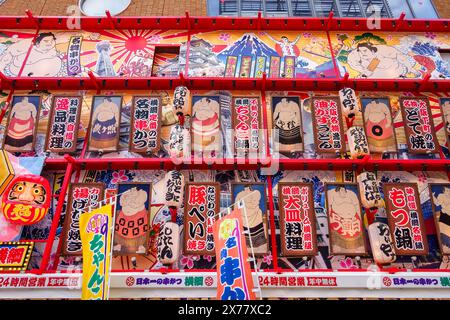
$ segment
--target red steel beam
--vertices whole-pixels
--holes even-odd
[[[327,31],[374,31],[372,25],[373,19],[356,18],[314,17],[273,17],[269,18],[261,17],[223,17],[191,16],[187,14],[183,16],[146,17],[107,17],[45,16],[0,16],[0,25],[5,29],[33,29],[37,28],[49,30],[70,30],[74,19],[80,19],[81,30],[100,30],[111,29],[112,25],[116,29],[161,29],[203,31],[208,30],[294,30]],[[450,19],[414,19],[414,20],[383,18],[380,22],[380,30],[387,32],[448,32]]]

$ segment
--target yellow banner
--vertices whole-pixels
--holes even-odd
[[[90,212],[84,213],[80,216],[79,224],[83,255],[83,270],[82,293],[82,300],[107,300],[109,295],[109,283],[111,256],[112,227],[112,207],[110,204],[101,207]]]

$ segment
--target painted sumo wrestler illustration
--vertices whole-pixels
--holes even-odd
[[[450,254],[450,185],[445,185],[434,184],[430,185],[433,200],[434,204],[434,209],[436,217],[436,221],[439,233],[440,242],[442,249],[442,253],[446,255]]]
[[[365,251],[364,237],[362,232],[361,211],[360,201],[357,195],[357,185],[327,185],[326,198],[327,196],[327,204],[330,226],[331,254],[363,254]]]
[[[415,62],[411,61],[408,56],[402,53],[395,48],[385,45],[374,45],[368,42],[363,42],[358,44],[356,48],[349,53],[347,60],[350,67],[360,73],[359,77],[368,78],[395,78],[406,77],[408,73],[413,73],[417,77],[421,77],[420,73],[413,69]]]
[[[194,96],[192,99],[193,103],[192,112],[191,124],[193,147],[194,152],[205,152],[217,155],[221,148],[220,121],[220,112],[219,97],[217,96],[206,97],[198,96]]]
[[[273,114],[273,125],[274,129],[278,129],[280,148],[279,146],[281,152],[297,152],[303,150],[302,127],[301,124],[301,112],[299,98],[297,97],[272,97],[272,105],[274,109]]]
[[[365,124],[370,151],[375,153],[390,152],[396,152],[397,149],[396,144],[395,132],[391,113],[389,99],[385,98],[376,99],[372,98],[361,98]]]
[[[37,36],[33,45],[31,38],[20,40],[8,47],[0,57],[0,70],[3,70],[6,75],[11,76],[18,76],[27,54],[29,48],[32,45],[29,57],[28,57],[22,73],[23,76],[41,77],[49,77],[61,75],[63,68],[63,57],[61,53],[57,51],[56,47],[57,41],[57,37],[51,32],[41,33]],[[58,43],[67,42],[67,36],[58,37]]]
[[[136,254],[145,254],[148,246],[147,244],[149,229],[149,196],[150,186],[145,184],[120,184],[118,193],[123,193],[119,198],[119,205],[117,209],[115,225],[114,252],[121,255]],[[127,191],[122,191],[127,189]]]
[[[4,143],[4,149],[11,152],[32,151],[34,146],[35,131],[37,127],[37,123],[40,101],[40,96],[14,96],[12,103],[12,108],[10,112],[8,125]]]
[[[234,202],[239,204],[239,201],[243,200],[248,220],[248,224],[244,214],[244,210],[242,210],[242,218],[244,227],[244,231],[250,230],[250,236],[246,235],[246,240],[247,246],[250,250],[250,238],[251,238],[255,254],[262,254],[266,253],[268,249],[267,230],[267,224],[264,218],[265,210],[265,205],[264,184],[252,185],[245,185],[235,184],[233,187]]]
[[[121,97],[117,96],[97,96],[93,98],[93,109],[91,119],[91,133],[89,145],[89,151],[97,151],[101,150],[106,151],[116,151],[119,137],[120,121],[120,113]]]

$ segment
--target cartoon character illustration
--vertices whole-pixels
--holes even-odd
[[[114,151],[116,149],[120,123],[120,106],[117,104],[122,102],[120,97],[106,97],[94,97],[93,102],[93,111],[91,119],[91,138],[89,147],[90,151],[97,150],[110,150]],[[96,106],[95,106],[99,98],[104,100]]]
[[[278,132],[281,152],[291,152],[302,151],[302,147],[303,141],[302,137],[301,116],[301,112],[299,104],[299,99],[296,97],[272,97],[272,103],[274,108],[273,115],[274,128],[279,130]]]
[[[269,33],[265,33],[271,40],[281,47],[282,55],[283,56],[298,56],[295,51],[295,47],[297,43],[300,39],[302,35],[298,35],[296,39],[294,41],[290,41],[288,37],[284,36],[281,37],[281,40],[277,40],[270,35]]]
[[[261,198],[266,199],[262,195],[260,190],[253,188],[250,186],[245,186],[242,190],[235,195],[235,202],[238,203],[242,200],[246,210],[241,210],[244,230],[244,232],[249,231],[250,235],[246,234],[246,243],[248,248],[250,248],[250,237],[252,241],[254,252],[260,254],[266,252],[268,248],[267,229],[267,225],[263,215],[263,211],[260,205]],[[247,215],[247,220],[244,216],[245,212]]]
[[[330,225],[331,251],[335,254],[344,252],[353,253],[360,253],[365,251],[364,240],[362,236],[361,209],[359,200],[356,191],[350,186],[336,185],[338,186],[327,186],[327,203]]]
[[[440,241],[444,254],[450,254],[450,187],[446,186],[446,187],[442,186],[439,193],[436,187],[441,187],[437,185],[432,187],[433,198],[435,206],[437,206],[436,210],[439,214],[436,216],[438,217],[437,221],[439,232],[440,237]]]
[[[406,78],[408,74],[414,74],[414,77],[419,77],[422,75],[413,68],[415,64],[408,56],[399,51],[395,48],[384,44],[375,45],[369,42],[361,42],[348,54],[347,61],[350,67],[360,73],[358,77],[369,78]]]
[[[193,97],[193,102],[191,124],[193,147],[195,152],[200,151],[207,151],[213,153],[215,150],[216,154],[220,149],[221,145],[220,124],[220,105],[218,101],[218,97]]]
[[[8,222],[21,225],[29,225],[34,224],[42,220],[47,213],[50,205],[51,195],[50,186],[47,180],[40,176],[29,174],[16,177],[8,186],[2,196],[2,207],[3,213]]]
[[[0,57],[0,70],[3,70],[6,75],[11,76],[18,76],[21,68],[27,56],[27,52],[32,44],[31,50],[21,75],[36,77],[51,77],[63,75],[64,71],[64,66],[63,55],[55,48],[56,44],[66,42],[67,36],[57,37],[51,32],[47,32],[38,34],[32,46],[33,39],[31,38],[20,40],[14,43],[7,48]]]
[[[395,133],[388,99],[364,99],[363,97],[362,101],[364,112],[364,118],[369,146],[371,152],[394,152],[397,150],[396,145]]]
[[[145,254],[147,251],[147,243],[149,228],[148,192],[140,187],[136,186],[130,189],[119,196],[119,205],[115,223],[114,250],[122,255],[133,254]]]
[[[8,127],[7,127],[4,145],[5,150],[16,152],[23,151],[33,151],[33,145],[40,100],[40,96],[16,96],[13,100],[13,105],[10,114]]]

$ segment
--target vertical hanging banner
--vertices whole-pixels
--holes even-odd
[[[249,262],[248,261],[248,253],[243,232],[242,213],[236,208],[232,213],[216,221],[213,227],[217,261],[217,277],[218,281],[217,288],[217,300],[255,300],[255,296],[253,291],[254,285]]]
[[[220,210],[220,183],[187,183],[186,188],[184,223],[184,253],[187,255],[214,255],[214,248],[213,225]]]
[[[434,128],[433,119],[429,103],[428,98],[424,97],[417,98],[401,97],[399,101],[402,112],[407,143],[409,152],[416,154],[437,153],[439,145]]]
[[[129,143],[129,148],[131,152],[142,153],[157,153],[160,148],[161,112],[162,108],[161,103],[161,97],[157,96],[134,96],[131,109],[131,125]]]
[[[241,59],[241,63],[240,68],[239,77],[243,78],[247,78],[250,77],[252,65],[252,56],[242,56]]]
[[[232,120],[234,132],[234,145],[235,153],[241,156],[244,156],[250,153],[256,156],[261,147],[261,137],[260,133],[261,125],[260,102],[259,97],[233,97],[232,116]]]
[[[270,59],[269,74],[269,78],[279,78],[280,66],[280,64],[281,58],[277,56],[271,56]]]
[[[74,183],[70,185],[69,196],[62,235],[62,254],[65,256],[78,255],[82,255],[82,244],[80,236],[80,216],[91,207],[96,207],[98,203],[103,200],[104,186],[100,183]]]
[[[314,135],[316,150],[316,152],[320,154],[325,153],[334,153],[338,152],[341,153],[345,150],[345,146],[341,110],[339,107],[339,97],[313,97],[311,101],[312,124]]]
[[[284,77],[287,78],[294,78],[295,76],[295,56],[286,56],[284,59]]]
[[[358,186],[352,183],[331,183],[325,185],[325,189],[326,205],[328,214],[330,246],[330,253],[333,255],[340,255],[357,256],[366,254],[366,247],[361,206],[359,197]]]
[[[316,224],[316,219],[314,211],[313,192],[313,186],[309,183],[289,183],[280,182],[278,185],[278,197],[280,217],[280,225],[281,249],[283,256],[313,256],[317,254]]]
[[[45,146],[45,150],[49,152],[62,153],[72,153],[76,151],[77,144],[78,130],[82,105],[82,96],[55,96],[53,99],[53,104],[50,112],[49,121],[50,122],[47,131],[47,137]]]
[[[108,204],[92,211],[83,213],[80,218],[80,231],[83,249],[82,300],[107,300],[109,296],[109,283],[111,259],[112,223],[112,205]]]
[[[394,242],[396,254],[400,256],[428,255],[428,245],[425,230],[417,184],[413,183],[385,183],[383,186],[387,211],[387,215],[390,229]]]
[[[236,56],[228,56],[227,58],[225,70],[225,77],[235,77],[235,74],[237,66],[238,57]]]
[[[262,56],[258,56],[256,60],[254,75],[255,78],[262,78],[266,68],[266,57]]]

